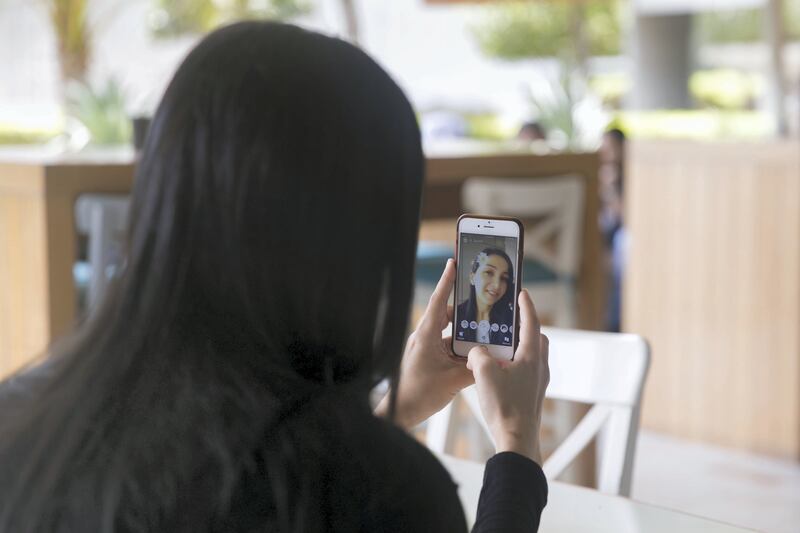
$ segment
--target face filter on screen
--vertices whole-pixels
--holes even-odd
[[[517,238],[463,233],[459,245],[458,294],[456,294],[456,327],[455,340],[502,346],[512,346],[513,342],[515,303],[515,273]]]

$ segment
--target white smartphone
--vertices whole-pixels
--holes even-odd
[[[485,345],[492,356],[498,359],[512,360],[518,341],[518,296],[521,286],[521,271],[524,230],[521,222],[515,218],[465,214],[458,219],[456,250],[457,273],[456,277],[452,342],[454,354],[465,357],[475,345]]]

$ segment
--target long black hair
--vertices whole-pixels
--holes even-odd
[[[506,252],[498,248],[491,247],[487,247],[477,254],[471,265],[471,273],[475,274],[481,264],[479,258],[483,255],[490,256],[494,255],[502,257],[507,263],[509,277],[506,290],[502,297],[495,302],[490,311],[489,323],[513,324],[513,306],[515,295],[514,267],[510,258]],[[469,297],[462,304],[463,310],[459,315],[459,319],[470,321],[476,320],[478,314],[477,309],[476,290],[474,284],[470,284]]]
[[[264,457],[274,486],[276,523],[281,531],[313,529],[314,500],[303,493],[314,482],[293,483],[291,470],[304,460],[297,448],[320,437],[303,426],[282,423],[322,393],[331,404],[346,397],[367,410],[368,391],[386,376],[396,383],[409,312],[423,170],[419,133],[413,110],[400,89],[372,59],[349,43],[279,23],[245,22],[212,32],[188,55],[175,74],[154,117],[136,172],[125,268],[98,312],[68,339],[52,349],[44,363],[14,378],[21,383],[31,374],[24,397],[0,407],[0,530],[20,533],[58,529],[78,517],[98,520],[78,526],[87,531],[174,529],[190,495],[208,494],[201,512],[223,515],[253,449],[266,440],[270,443]],[[358,255],[342,253],[357,242]]]

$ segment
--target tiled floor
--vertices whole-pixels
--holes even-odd
[[[785,461],[682,440],[643,430],[638,441],[634,472],[632,497],[637,500],[762,531],[780,533],[800,533],[800,462]]]

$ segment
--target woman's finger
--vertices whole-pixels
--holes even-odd
[[[442,316],[446,316],[447,308],[447,302],[454,286],[455,278],[455,269],[453,259],[448,259],[441,277],[431,296],[427,307],[420,324],[420,329],[424,329],[430,331],[441,330],[443,326],[440,326]]]
[[[489,353],[487,347],[480,345],[474,347],[469,351],[467,360],[466,367],[473,372],[474,375],[484,372],[492,365],[496,364]]]
[[[524,289],[520,292],[518,301],[520,313],[520,343],[516,353],[515,358],[525,359],[531,357],[539,351],[540,337],[541,326],[533,303],[527,290]]]
[[[545,364],[549,364],[549,338],[544,334],[540,334],[540,347],[539,356],[543,359]]]
[[[442,338],[443,350],[451,360],[457,362],[463,366],[466,361],[465,357],[456,355],[453,350],[452,343],[452,336],[449,330],[443,331]]]
[[[445,329],[450,329],[446,327],[452,322],[453,318],[453,311],[454,313],[453,305],[449,304],[447,306],[446,315],[441,318],[440,328]]]

